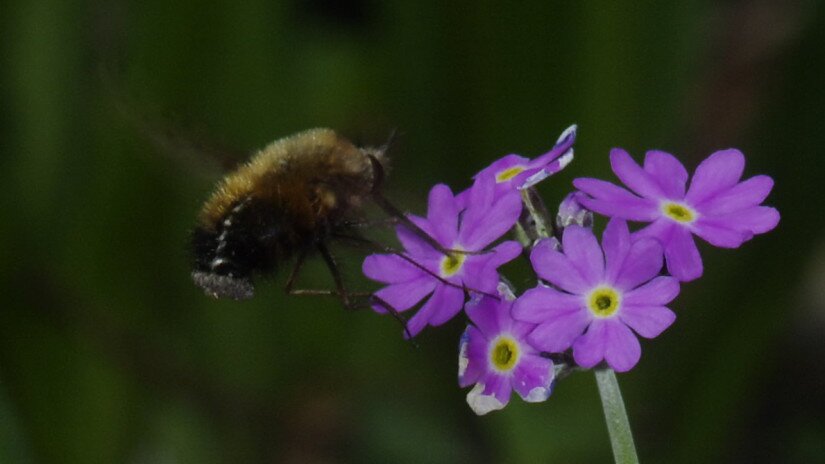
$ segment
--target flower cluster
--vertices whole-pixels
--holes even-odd
[[[699,164],[691,180],[685,167],[671,154],[649,150],[641,167],[622,148],[610,151],[612,170],[629,189],[592,177],[575,179],[575,190],[560,203],[554,234],[534,242],[500,240],[510,229],[521,229],[521,237],[532,236],[525,232],[541,218],[520,219],[523,201],[532,215],[538,214],[533,194],[519,194],[563,168],[573,159],[576,125],[562,133],[553,149],[532,160],[511,153],[476,174],[472,187],[456,195],[444,184],[430,190],[427,217],[407,216],[419,230],[398,226],[396,233],[404,249],[392,254],[370,255],[362,266],[367,277],[388,284],[374,295],[400,313],[409,310],[426,299],[407,324],[407,334],[415,337],[424,327],[442,325],[463,310],[470,322],[460,341],[459,385],[472,388],[466,398],[473,411],[480,415],[506,406],[513,389],[527,402],[545,401],[561,372],[605,366],[624,373],[638,364],[642,350],[637,337],[653,339],[674,323],[676,315],[668,306],[680,292],[680,283],[695,280],[704,272],[693,234],[717,247],[735,248],[756,235],[772,230],[780,221],[777,209],[761,205],[774,186],[769,176],[756,176],[740,182],[745,163],[743,153],[733,149],[716,152]],[[524,247],[529,247],[529,260],[538,278],[537,285],[517,297],[498,271],[499,267],[521,255]],[[599,242],[592,229],[594,212],[610,218]],[[650,223],[633,232],[627,221]],[[436,250],[422,233],[443,247]],[[375,310],[384,314],[389,308],[376,304]]]

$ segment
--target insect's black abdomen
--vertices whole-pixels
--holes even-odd
[[[200,227],[193,232],[192,241],[195,263],[195,269],[192,274],[193,280],[208,294],[217,298],[248,299],[252,297],[254,293],[252,278],[254,274],[274,272],[278,260],[286,258],[283,254],[284,246],[280,223],[283,219],[277,214],[277,210],[267,203],[259,200],[246,199],[232,207],[227,215],[210,230]]]

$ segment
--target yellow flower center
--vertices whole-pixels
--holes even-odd
[[[510,371],[516,364],[520,356],[519,347],[515,340],[507,336],[499,336],[492,344],[490,351],[490,359],[496,370],[503,371]]]
[[[496,178],[496,183],[501,183],[506,182],[512,179],[525,170],[525,166],[513,166],[497,173]]]
[[[665,215],[676,222],[687,223],[693,222],[696,217],[696,212],[686,205],[672,202],[667,202],[662,205],[662,210]]]
[[[441,277],[450,277],[454,275],[459,272],[466,258],[466,254],[455,253],[457,254],[447,255],[442,258],[440,265],[441,273]]]
[[[621,298],[618,292],[614,289],[610,287],[599,287],[591,292],[588,299],[588,305],[592,314],[600,318],[606,318],[612,316],[620,308]]]

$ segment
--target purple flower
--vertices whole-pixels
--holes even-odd
[[[464,289],[490,293],[495,291],[500,278],[496,268],[520,255],[521,247],[516,241],[506,241],[483,253],[471,254],[456,253],[448,256],[435,249],[420,237],[403,226],[399,226],[396,233],[404,248],[406,259],[394,254],[379,254],[367,256],[363,264],[363,274],[372,279],[389,285],[374,293],[399,312],[408,310],[430,294],[429,299],[408,322],[407,329],[410,336],[415,336],[427,325],[437,326],[446,322],[461,310],[464,302]],[[474,252],[484,251],[486,247],[506,233],[517,221],[522,207],[520,196],[515,192],[498,198],[494,198],[494,186],[488,182],[477,182],[470,190],[466,209],[461,209],[451,191],[446,185],[436,185],[429,193],[427,218],[409,215],[410,219],[446,249]],[[378,313],[386,313],[386,308],[373,306]]]
[[[686,192],[687,172],[682,164],[670,154],[659,151],[647,151],[643,168],[636,164],[627,152],[617,148],[610,152],[611,164],[614,172],[636,195],[611,183],[595,179],[581,178],[574,181],[575,186],[592,197],[579,200],[584,206],[600,214],[634,221],[651,222],[649,226],[634,234],[639,237],[654,237],[662,243],[669,273],[684,282],[699,278],[703,271],[701,258],[691,234],[695,234],[716,247],[736,248],[756,234],[768,232],[776,226],[779,220],[779,212],[773,207],[759,206],[772,189],[773,181],[770,177],[761,175],[739,182],[744,169],[745,160],[741,152],[735,149],[717,151],[699,165]]]
[[[509,315],[514,297],[502,283],[500,288],[501,300],[481,295],[470,302],[465,310],[473,325],[468,326],[461,338],[459,361],[459,383],[461,387],[476,386],[467,394],[467,402],[476,414],[480,415],[503,408],[508,402],[513,388],[527,402],[540,402],[546,400],[551,393],[554,379],[554,366],[551,360],[540,356],[540,352],[527,342],[526,336],[535,328],[534,324],[516,321]]]
[[[531,261],[537,274],[555,287],[541,285],[526,292],[514,304],[513,317],[519,320],[539,324],[528,337],[528,341],[539,350],[550,352],[563,352],[572,346],[574,359],[581,367],[590,368],[605,360],[610,367],[619,372],[627,371],[636,365],[641,355],[640,345],[634,333],[646,338],[655,338],[675,320],[675,314],[664,305],[673,300],[679,292],[679,283],[674,277],[658,276],[662,263],[662,246],[655,240],[646,237],[632,241],[626,221],[613,218],[605,229],[601,248],[591,230],[573,224],[564,230],[562,239],[563,253],[553,249],[548,240],[543,240],[532,250]]]
[[[573,160],[574,152],[572,147],[576,139],[577,125],[571,125],[561,134],[553,148],[546,153],[532,160],[515,154],[506,155],[493,163],[475,175],[474,180],[487,177],[494,181],[496,186],[495,191],[497,196],[512,191],[529,187],[534,185],[553,174],[559,172]],[[460,203],[465,201],[467,192],[462,192],[457,196]]]

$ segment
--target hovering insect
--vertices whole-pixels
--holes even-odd
[[[304,254],[314,247],[324,248],[323,242],[371,192],[376,179],[375,166],[381,166],[384,158],[383,150],[358,148],[329,129],[313,129],[275,141],[257,153],[246,163],[225,177],[202,207],[192,239],[195,258],[195,269],[192,274],[193,279],[208,295],[218,298],[246,299],[254,296],[253,275],[274,272],[279,264],[297,253]]]
[[[337,289],[333,291],[304,291],[313,294],[338,294],[347,305],[347,295],[333,257],[326,245],[327,240],[338,238],[360,239],[357,233],[352,233],[350,225],[358,220],[358,213],[365,200],[371,200],[400,222],[416,231],[437,249],[444,249],[381,196],[380,189],[384,175],[386,145],[378,148],[359,148],[330,129],[319,128],[309,130],[277,140],[258,152],[247,162],[225,177],[202,207],[192,239],[195,261],[192,279],[209,295],[216,298],[247,299],[254,295],[253,278],[257,275],[271,274],[285,261],[297,256],[295,267],[287,283],[287,292],[291,289],[295,275],[309,252],[316,250],[320,252],[332,273]]]

